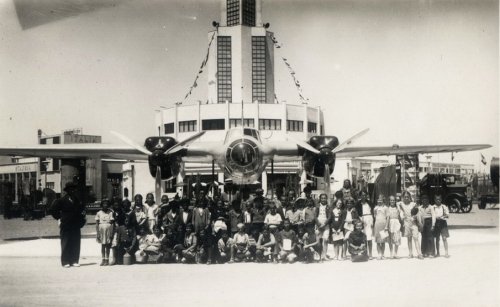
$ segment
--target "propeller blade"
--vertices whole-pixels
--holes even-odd
[[[367,128],[348,139],[336,147],[332,150],[332,153],[336,153],[342,150],[352,144],[353,140],[354,141],[365,134],[369,131],[369,128]]]
[[[111,133],[120,139],[125,143],[129,145],[143,153],[147,155],[151,155],[152,153],[144,147],[136,143],[127,137],[119,133],[114,131],[110,131]]]
[[[325,164],[325,172],[324,176],[325,186],[325,191],[324,191],[327,196],[327,199],[329,202],[330,198],[331,191],[330,186],[330,172],[329,165],[327,164]]]
[[[200,137],[204,134],[205,134],[205,131],[202,131],[180,142],[173,146],[165,152],[166,155],[175,153],[185,148],[184,145],[185,145],[192,142]]]
[[[314,182],[312,181],[307,179],[307,174],[305,170],[303,169],[301,173],[301,179],[299,183],[300,184],[305,184],[303,185],[308,184]]]
[[[288,141],[292,141],[293,142],[298,146],[303,148],[315,154],[319,154],[320,152],[316,149],[304,141],[298,140],[288,135],[287,138]]]
[[[158,165],[156,169],[155,186],[155,199],[156,203],[159,203],[161,198],[161,167],[159,166]]]

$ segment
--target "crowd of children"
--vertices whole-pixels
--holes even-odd
[[[133,207],[129,200],[102,200],[102,209],[96,215],[97,242],[101,244],[102,265],[130,263],[197,263],[268,262],[292,262],[301,261],[307,263],[331,259],[327,253],[329,245],[333,245],[333,260],[349,259],[354,262],[373,260],[372,248],[375,243],[379,260],[385,259],[385,246],[389,246],[390,258],[398,258],[398,249],[403,237],[407,238],[410,259],[414,256],[413,247],[419,259],[439,256],[441,238],[445,249],[445,256],[449,258],[447,239],[449,235],[446,221],[449,215],[448,208],[441,203],[441,197],[436,195],[433,206],[425,195],[421,197],[421,205],[412,202],[410,194],[405,191],[399,203],[394,195],[387,197],[380,195],[375,206],[371,205],[366,191],[355,193],[346,181],[343,189],[337,192],[330,204],[326,194],[321,194],[317,203],[311,196],[311,189],[306,186],[302,197],[297,198],[292,190],[284,197],[273,199],[264,198],[262,189],[257,189],[255,196],[238,197],[230,203],[217,196],[210,198],[202,191],[192,201],[186,197],[169,200],[166,195],[162,196],[160,204],[156,204],[152,194],[148,194],[144,203],[141,195],[135,195]],[[110,250],[113,256],[110,261]]]

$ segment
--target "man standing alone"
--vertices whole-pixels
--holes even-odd
[[[68,268],[71,266],[79,267],[80,245],[81,237],[80,228],[84,226],[85,222],[85,215],[84,206],[79,199],[77,195],[77,185],[72,182],[67,182],[64,189],[66,193],[63,197],[54,202],[50,210],[52,216],[59,221],[61,245],[61,263],[63,267]]]

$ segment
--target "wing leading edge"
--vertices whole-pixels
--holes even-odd
[[[132,147],[125,145],[99,144],[63,144],[59,145],[44,145],[22,146],[0,147],[0,155],[11,156],[43,157],[62,158],[86,158],[99,156],[102,158],[113,159],[136,160],[147,160],[147,155]]]
[[[416,154],[439,153],[455,152],[472,151],[490,148],[492,145],[484,144],[474,144],[470,145],[434,145],[412,146],[399,146],[395,145],[391,147],[347,147],[336,153],[336,158],[353,158],[357,157],[382,156],[408,154]]]

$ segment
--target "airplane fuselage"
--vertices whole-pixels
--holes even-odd
[[[228,131],[224,143],[225,150],[215,159],[220,168],[224,170],[225,176],[237,184],[251,184],[257,182],[261,174],[265,169],[269,161],[264,155],[262,149],[262,145],[258,131],[250,128],[236,128]]]

